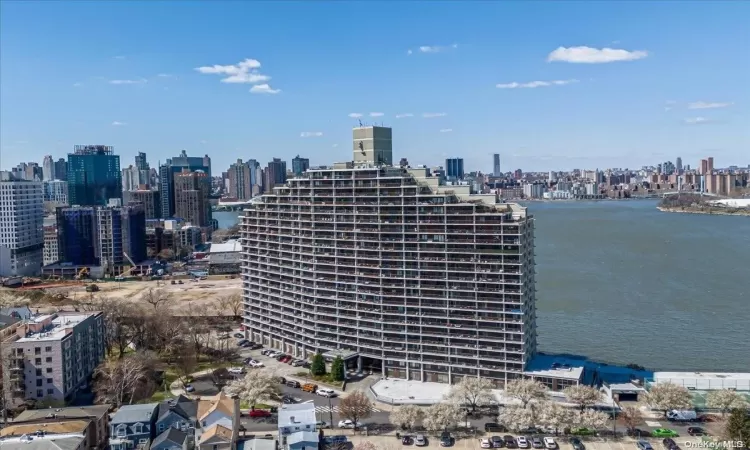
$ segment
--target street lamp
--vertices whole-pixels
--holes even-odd
[[[331,398],[329,395],[328,399],[329,405],[329,417],[331,429],[333,429],[333,418],[332,407]]]

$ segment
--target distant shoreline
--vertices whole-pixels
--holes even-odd
[[[711,209],[707,210],[695,208],[671,208],[667,207],[657,206],[657,209],[662,212],[677,213],[699,214],[714,215],[737,216],[750,216],[750,209],[745,210],[739,209],[724,210],[720,209]]]

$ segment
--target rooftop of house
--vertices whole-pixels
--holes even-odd
[[[229,417],[234,416],[234,400],[222,392],[213,398],[203,398],[198,401],[197,412],[197,416],[198,420],[202,420],[207,416],[213,412],[218,411]]]
[[[181,447],[189,435],[185,432],[177,429],[173,427],[169,427],[169,428],[160,434],[155,438],[151,444],[152,448],[162,443],[167,442],[171,442],[179,445]]]
[[[247,440],[242,440],[238,441],[237,446],[237,450],[276,450],[277,446],[277,441],[274,439],[249,439]]]
[[[229,240],[223,243],[213,243],[211,244],[209,252],[212,253],[239,252],[242,250],[240,242],[237,240]]]
[[[207,429],[200,437],[200,443],[205,443],[212,439],[220,440],[230,442],[232,439],[233,432],[228,428],[224,426],[216,424]]]
[[[303,403],[299,404],[295,404],[283,405],[278,411],[278,423],[279,427],[301,423],[306,424],[313,424],[317,422],[314,403]]]
[[[318,443],[319,439],[318,433],[314,432],[306,431],[299,431],[290,434],[287,438],[287,444],[291,445],[303,442],[313,442]]]
[[[153,416],[156,412],[158,405],[157,403],[147,403],[149,404],[125,405],[120,408],[111,420],[111,424],[125,424],[150,421]]]
[[[48,420],[56,420],[86,418],[93,417],[99,419],[109,412],[110,405],[95,405],[76,407],[69,407],[52,409],[50,408],[46,409],[28,410],[24,411],[14,419],[14,423],[29,422],[36,422]]]
[[[171,412],[173,412],[188,419],[194,420],[197,418],[198,404],[199,402],[191,399],[182,395],[177,398],[164,401],[159,404],[157,416],[157,420],[160,420]]]
[[[4,437],[30,435],[34,435],[38,433],[46,435],[73,434],[84,434],[90,422],[89,420],[70,420],[65,421],[46,423],[39,423],[13,424],[0,430],[0,436]]]
[[[80,447],[85,437],[80,434],[62,434],[58,435],[54,435],[36,436],[26,435],[18,437],[9,438],[5,438],[0,441],[1,446],[3,450],[74,450]]]

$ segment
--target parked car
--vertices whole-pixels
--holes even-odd
[[[233,338],[234,337],[238,339],[244,339],[245,337],[243,333],[241,333],[237,332],[233,334]]]
[[[639,440],[636,444],[638,449],[641,450],[653,450],[652,446],[651,445],[648,441],[643,440]]]
[[[449,432],[445,431],[441,434],[440,441],[440,446],[443,447],[450,447],[452,446],[454,442],[453,438]]]
[[[250,341],[246,339],[242,338],[244,339],[239,339],[236,343],[237,346],[241,347],[248,344]]]
[[[523,449],[528,449],[530,446],[528,439],[524,436],[520,436],[516,439],[518,447],[518,448]]]
[[[533,437],[531,441],[531,444],[534,449],[542,449],[544,448],[544,444],[541,438],[537,437]]]
[[[404,445],[411,445],[413,444],[413,440],[411,436],[407,435],[404,435],[401,439],[401,443]]]
[[[290,380],[286,381],[286,383],[287,386],[293,388],[300,388],[300,386],[301,386],[299,382],[295,380]]]
[[[296,359],[298,360],[293,360],[291,363],[292,366],[297,367],[301,366],[306,362]]]
[[[506,435],[502,437],[505,442],[505,446],[509,449],[513,449],[517,448],[517,444],[515,438],[510,435]]]
[[[502,448],[504,445],[504,441],[502,437],[498,436],[492,436],[490,439],[493,448]]]
[[[336,394],[332,389],[322,388],[321,389],[317,389],[316,394],[320,396],[327,397],[332,397],[336,396]]]
[[[324,421],[318,421],[316,424],[316,428],[319,429],[323,429],[330,428],[330,424]]]
[[[551,437],[544,437],[544,442],[545,448],[550,450],[557,449],[558,445],[556,441]]]
[[[303,385],[301,389],[306,392],[313,393],[317,391],[318,387],[316,384],[311,383],[307,383]]]
[[[195,391],[195,389],[193,385],[187,384],[185,387],[185,392],[190,393]]]
[[[347,429],[351,429],[358,428],[362,425],[359,422],[355,423],[352,421],[348,419],[344,420],[339,421],[338,426],[340,428]]]
[[[652,431],[652,436],[655,437],[678,437],[678,433],[673,430],[664,428],[657,428]]]
[[[700,427],[688,427],[687,431],[690,436],[703,436],[707,435],[706,430]]]
[[[662,440],[663,447],[664,445],[665,450],[680,450],[680,448],[675,441],[671,438],[666,438]]]
[[[247,364],[254,368],[260,368],[264,367],[264,364],[262,362],[254,360],[252,360]]]
[[[415,437],[414,441],[415,445],[420,447],[428,445],[427,444],[427,440],[424,435],[419,434]]]
[[[234,375],[240,375],[244,373],[245,372],[244,368],[240,367],[231,367],[227,369],[227,372]]]
[[[259,418],[270,417],[273,415],[270,411],[262,409],[254,409],[254,410],[249,411],[248,416],[252,418]]]
[[[578,438],[574,437],[569,440],[569,441],[573,449],[574,450],[586,450],[586,448],[582,441]]]
[[[288,395],[284,395],[283,397],[282,395],[282,402],[285,404],[294,404],[299,403],[301,402],[301,398],[296,398]]]
[[[506,432],[505,427],[499,424],[494,422],[489,422],[491,423],[486,423],[484,424],[484,428],[485,432]]]
[[[480,448],[487,449],[492,448],[492,444],[490,440],[485,438],[480,440]]]

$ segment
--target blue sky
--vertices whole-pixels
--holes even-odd
[[[210,154],[216,173],[235,160],[308,157],[314,165],[349,159],[352,114],[362,114],[362,121],[394,126],[394,158],[407,157],[412,164],[441,165],[446,156],[464,156],[467,168],[491,171],[492,153],[500,153],[502,169],[538,170],[607,167],[638,167],[680,157],[694,167],[701,156],[714,155],[717,166],[750,165],[750,32],[747,26],[750,9],[748,2],[395,2],[136,2],[4,2],[0,3],[0,164],[5,170],[21,161],[39,161],[47,154],[62,158],[76,144],[113,144],[124,166],[131,164],[137,151],[146,151],[152,166],[184,149],[194,155]]]

